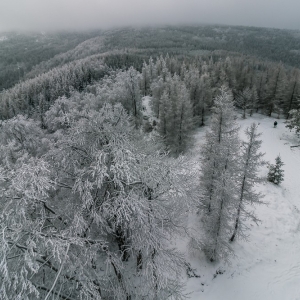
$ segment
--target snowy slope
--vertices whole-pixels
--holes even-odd
[[[262,137],[263,142],[261,151],[266,153],[265,160],[275,163],[275,158],[279,153],[284,163],[285,178],[281,185],[277,186],[264,180],[263,184],[256,188],[265,194],[264,201],[269,204],[256,207],[256,214],[261,221],[259,225],[249,223],[249,242],[238,240],[233,243],[236,257],[231,258],[231,266],[223,263],[212,264],[206,261],[203,254],[193,255],[187,251],[186,241],[181,241],[179,248],[186,252],[187,259],[200,277],[187,279],[187,292],[192,300],[217,300],[222,299],[227,300],[300,300],[300,148],[290,148],[290,145],[300,144],[296,137],[285,128],[282,120],[278,120],[278,128],[273,128],[274,119],[256,114],[254,117],[239,121],[241,128],[241,137],[245,136],[243,130],[253,122],[259,123],[259,132],[263,133]],[[206,127],[200,130],[196,135],[196,145],[194,151],[194,158],[196,163],[198,149],[203,142]],[[265,166],[261,171],[261,176],[266,177],[268,170]]]

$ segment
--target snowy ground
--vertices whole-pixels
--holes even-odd
[[[271,163],[275,163],[275,158],[279,153],[284,163],[285,179],[279,187],[266,181],[257,188],[265,194],[264,200],[268,204],[256,207],[256,213],[261,222],[258,226],[250,223],[249,241],[235,241],[233,245],[236,256],[231,259],[231,266],[223,263],[213,264],[207,262],[201,253],[196,257],[188,253],[185,242],[181,241],[179,247],[186,252],[187,259],[200,277],[187,279],[187,292],[192,300],[223,300],[300,300],[300,162],[300,148],[290,148],[291,145],[300,144],[293,133],[286,129],[282,120],[278,120],[278,128],[273,128],[274,119],[256,114],[254,117],[239,121],[241,128],[241,137],[245,136],[243,130],[253,122],[259,123],[259,132],[263,132],[261,138],[263,142],[261,151],[266,153],[264,158]],[[196,143],[194,151],[196,159],[199,148],[203,142],[206,127],[198,131],[196,135]],[[264,167],[261,171],[261,176],[266,177],[268,169]]]

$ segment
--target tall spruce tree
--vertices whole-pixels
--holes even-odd
[[[204,249],[207,256],[210,261],[225,259],[233,252],[229,243],[230,236],[232,233],[232,223],[236,214],[237,202],[237,178],[239,170],[239,161],[237,160],[240,142],[238,135],[239,127],[235,120],[234,106],[231,92],[224,87],[222,87],[219,94],[214,100],[213,115],[210,129],[206,135],[206,142],[201,151],[202,157],[202,172],[201,176],[202,192],[202,196],[200,200],[200,207],[204,212],[204,229],[205,233],[204,244]]]

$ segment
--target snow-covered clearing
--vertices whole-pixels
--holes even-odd
[[[200,253],[197,257],[190,254],[187,249],[186,242],[181,240],[178,246],[181,250],[185,251],[187,260],[195,270],[195,273],[202,277],[187,279],[187,292],[192,300],[223,300],[300,300],[300,172],[300,148],[293,148],[289,146],[300,144],[295,135],[285,128],[283,120],[278,120],[278,128],[272,128],[275,119],[256,114],[254,117],[239,121],[241,128],[241,137],[243,137],[245,128],[254,122],[259,123],[259,130],[262,134],[263,141],[261,151],[266,153],[264,159],[274,164],[276,157],[279,153],[284,163],[285,178],[283,182],[277,186],[264,180],[262,184],[257,187],[265,195],[264,200],[268,205],[256,206],[256,214],[261,221],[259,225],[249,223],[249,241],[236,240],[233,244],[236,257],[231,258],[231,264],[219,263],[213,264],[206,261],[204,255]],[[195,148],[193,152],[193,159],[197,162],[197,152],[203,142],[203,138],[207,127],[197,131]],[[265,166],[261,171],[261,176],[266,178],[268,170]]]

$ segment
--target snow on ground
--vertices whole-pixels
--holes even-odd
[[[231,266],[222,262],[213,264],[208,262],[202,253],[194,256],[187,251],[186,241],[181,241],[179,248],[185,252],[187,259],[200,277],[187,279],[187,287],[186,291],[189,295],[191,300],[217,300],[221,299],[228,300],[300,300],[300,148],[293,148],[289,146],[300,144],[295,135],[287,130],[282,120],[278,120],[278,128],[272,128],[275,119],[260,115],[255,115],[254,117],[239,121],[241,128],[241,137],[244,137],[244,129],[254,122],[259,123],[259,132],[262,132],[262,144],[261,151],[266,153],[264,158],[271,163],[275,163],[275,158],[279,153],[284,163],[285,177],[283,182],[278,186],[264,180],[257,189],[265,194],[264,200],[268,205],[256,206],[256,214],[261,221],[259,225],[249,222],[249,241],[236,240],[233,245],[236,256],[231,259]],[[203,142],[203,139],[207,126],[197,132],[193,158],[196,164],[198,150]],[[266,177],[268,170],[265,166],[261,171],[261,176]]]

